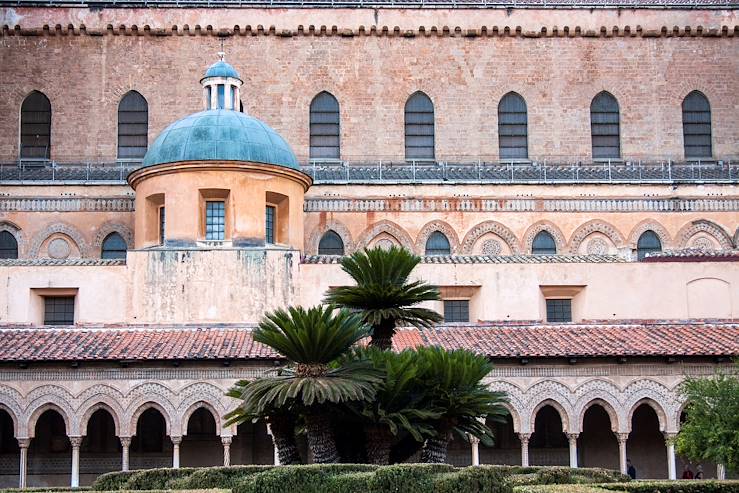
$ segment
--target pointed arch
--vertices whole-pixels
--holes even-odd
[[[685,97],[682,103],[682,115],[685,158],[705,158],[710,159],[712,156],[712,142],[711,113],[710,104],[707,97],[700,91],[694,90]]]
[[[693,236],[701,232],[713,237],[723,250],[732,250],[732,240],[729,234],[719,225],[711,221],[702,219],[700,220],[692,221],[684,225],[679,231],[676,236],[676,244],[681,248],[690,248],[689,243]]]
[[[104,241],[107,238],[113,233],[119,234],[129,248],[133,246],[134,239],[132,230],[127,225],[116,222],[107,222],[98,228],[98,230],[92,245],[93,251],[98,256],[102,256],[102,249]]]
[[[667,414],[662,406],[655,400],[649,397],[645,397],[633,403],[629,409],[627,417],[627,423],[629,432],[632,431],[632,423],[634,412],[642,405],[646,404],[654,410],[657,416],[659,423],[659,428],[661,432],[665,432],[669,430],[668,425]]]
[[[587,237],[594,233],[600,233],[609,238],[615,247],[617,247],[624,244],[625,240],[622,234],[611,224],[605,221],[598,219],[594,219],[579,226],[572,234],[569,241],[569,250],[572,255],[577,254],[582,243]]]
[[[414,243],[408,233],[396,223],[388,220],[382,220],[373,224],[364,230],[359,236],[357,242],[357,251],[366,248],[371,242],[375,238],[382,233],[386,233],[396,239],[402,247],[412,252],[414,251]]]
[[[21,106],[19,145],[19,156],[21,160],[49,160],[51,153],[51,133],[52,109],[50,101],[43,92],[33,90],[24,100]]]
[[[310,104],[309,111],[309,159],[317,159],[336,160],[340,159],[340,109],[338,101],[334,95],[326,91],[322,91],[314,97]]]
[[[148,148],[148,103],[144,96],[135,90],[131,90],[124,95],[121,99],[118,106],[118,131],[117,158],[126,160],[130,159],[135,160],[139,160],[143,158]]]
[[[499,155],[500,160],[505,160],[528,159],[528,142],[527,105],[523,97],[519,94],[515,92],[509,92],[502,97],[498,106],[498,121]]]
[[[123,411],[117,403],[109,402],[105,398],[101,399],[98,399],[96,403],[85,408],[80,419],[80,432],[81,436],[87,436],[87,427],[90,419],[95,412],[102,409],[109,413],[114,423],[114,432],[116,436],[121,436],[121,416],[123,415]]]
[[[155,409],[161,414],[165,422],[165,433],[167,436],[171,436],[172,428],[171,422],[172,418],[171,414],[162,405],[157,402],[151,401],[147,401],[137,407],[128,420],[128,424],[130,436],[135,436],[137,431],[137,427],[139,419],[144,412],[149,409]]]
[[[585,415],[588,409],[596,405],[602,407],[608,415],[610,421],[611,429],[614,433],[618,433],[621,428],[621,426],[616,408],[612,403],[602,398],[593,398],[580,408],[577,417],[577,424],[578,428],[581,432],[584,428],[584,421]]]
[[[27,437],[31,438],[35,437],[37,423],[40,417],[47,411],[52,410],[58,413],[62,417],[65,424],[65,432],[67,436],[73,436],[73,429],[70,417],[70,409],[53,402],[46,402],[34,408],[30,414],[27,421]]]
[[[435,113],[433,103],[427,94],[421,91],[417,91],[407,99],[404,110],[405,120],[405,160],[431,160],[435,159]]]
[[[459,239],[455,230],[449,223],[441,220],[432,220],[424,225],[419,232],[415,244],[416,252],[420,254],[426,254],[427,244],[432,235],[436,232],[441,233],[445,237],[448,242],[450,251],[449,254],[457,254],[459,250]]]
[[[306,250],[308,254],[318,254],[321,240],[328,231],[332,231],[340,237],[344,247],[344,254],[349,254],[353,252],[355,247],[351,232],[343,223],[337,220],[327,220],[326,222],[317,226],[311,233],[306,246]]]
[[[76,227],[70,224],[59,222],[48,226],[35,235],[30,248],[28,256],[32,258],[38,257],[40,249],[44,242],[53,234],[60,233],[65,235],[75,242],[82,258],[89,257],[87,244],[83,236]]]
[[[332,230],[328,230],[321,238],[319,242],[318,251],[318,255],[344,255],[345,251],[343,240],[339,234]]]
[[[216,425],[216,435],[220,436],[223,429],[223,424],[221,418],[221,412],[217,411],[213,405],[203,400],[199,400],[188,407],[182,415],[181,420],[180,436],[184,436],[187,435],[187,431],[190,418],[195,411],[202,408],[207,410],[212,416]]]
[[[518,240],[513,232],[507,227],[501,223],[491,220],[487,220],[476,225],[466,233],[461,245],[461,254],[469,255],[473,253],[474,246],[478,239],[488,233],[493,233],[505,241],[510,250],[513,254],[517,254],[521,253],[521,249]]]
[[[636,250],[638,241],[642,234],[648,230],[653,231],[659,238],[663,249],[669,249],[672,245],[672,241],[669,233],[665,227],[660,223],[653,219],[650,218],[643,220],[633,227],[629,235],[626,245],[632,250]]]
[[[524,253],[531,254],[533,250],[534,240],[539,233],[543,231],[547,232],[552,238],[555,244],[557,253],[561,253],[566,251],[566,241],[564,236],[560,229],[553,223],[546,220],[542,220],[531,225],[525,232],[523,242]]]
[[[564,406],[556,400],[551,398],[548,398],[541,401],[533,408],[529,418],[531,430],[533,433],[535,424],[536,416],[541,409],[546,406],[550,406],[556,410],[560,417],[562,424],[562,431],[567,434],[571,429],[570,422],[571,424],[570,416]]]
[[[593,98],[590,105],[591,127],[592,157],[595,159],[616,159],[620,158],[620,122],[619,105],[617,99],[610,93],[606,91],[602,91]]]

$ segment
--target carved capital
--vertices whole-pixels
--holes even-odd
[[[473,436],[469,435],[471,436],[468,436],[470,444],[473,445],[477,445],[480,443],[480,439],[477,437]]]
[[[672,444],[676,438],[677,437],[677,433],[673,432],[663,432],[663,435],[665,439],[666,444]]]
[[[17,438],[17,440],[19,448],[26,448],[26,449],[30,446],[31,440],[31,438]]]
[[[569,441],[572,442],[576,442],[579,436],[579,433],[567,433],[566,435]]]
[[[130,447],[131,441],[132,441],[132,437],[119,437],[120,442],[122,446],[122,447],[127,448],[125,447]]]
[[[230,436],[222,436],[221,439],[221,441],[224,446],[226,445],[230,445],[232,442],[232,437]]]
[[[628,433],[615,433],[617,440],[620,443],[626,443],[629,437],[630,433],[626,432]]]
[[[532,435],[532,433],[518,433],[518,436],[522,444],[528,444]]]
[[[79,448],[81,445],[83,438],[82,436],[70,436],[69,439],[72,447],[75,448]]]
[[[170,438],[172,442],[175,446],[179,446],[181,444],[182,440],[182,436],[171,436]]]

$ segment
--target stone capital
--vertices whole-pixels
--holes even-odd
[[[673,443],[676,437],[677,437],[677,433],[673,432],[663,432],[663,435],[666,443]]]
[[[28,448],[30,445],[32,439],[30,438],[17,438],[17,440],[19,448]]]
[[[569,441],[571,442],[575,441],[576,442],[579,436],[579,433],[567,433],[566,435]]]
[[[132,441],[132,437],[119,437],[120,442],[123,448],[124,447],[130,447],[131,441]]]
[[[221,436],[221,441],[223,445],[230,445],[232,442],[232,436]]]
[[[174,445],[178,446],[181,444],[183,436],[171,436],[170,438],[171,440]]]
[[[479,444],[480,443],[480,439],[478,437],[472,436],[468,436],[470,444],[475,445]]]
[[[532,435],[532,433],[518,433],[518,436],[521,442],[524,443],[528,443]]]
[[[616,437],[618,442],[622,443],[626,443],[628,439],[630,434],[629,432],[624,433],[618,432],[620,433],[615,433]]]
[[[69,439],[72,447],[75,448],[79,448],[81,445],[83,438],[82,436],[70,436]]]

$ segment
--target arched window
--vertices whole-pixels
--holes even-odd
[[[320,92],[312,101],[310,105],[310,159],[340,159],[340,113],[338,101],[334,96],[327,92]]]
[[[687,95],[682,104],[683,131],[684,137],[684,150],[686,158],[708,158],[712,157],[711,129],[711,115],[709,102],[705,95],[698,91],[694,91]]]
[[[319,255],[344,255],[344,245],[340,236],[334,230],[328,230],[322,237],[319,243],[318,252]]]
[[[51,106],[50,102],[46,96],[40,92],[34,91],[28,95],[22,104],[21,111],[20,154],[20,159],[50,159],[51,110]]]
[[[595,96],[591,103],[590,111],[591,119],[592,157],[595,159],[616,159],[620,158],[620,139],[619,116],[619,106],[615,97],[609,93],[604,91]]]
[[[438,231],[434,231],[428,238],[426,243],[425,250],[425,255],[451,255],[451,249],[450,244],[446,236],[442,233]]]
[[[510,159],[528,159],[527,107],[525,100],[518,94],[514,92],[510,92],[503,97],[499,103],[498,110],[499,156],[501,160]]]
[[[431,100],[427,95],[422,92],[417,92],[410,96],[405,105],[405,156],[407,160],[431,160],[435,159],[435,140],[434,117],[434,108]]]
[[[129,91],[120,101],[118,109],[118,159],[142,159],[146,153],[148,145],[148,104],[146,100],[142,95],[135,91]]]
[[[120,234],[114,232],[108,235],[104,240],[102,246],[101,258],[106,259],[126,259],[127,244]]]
[[[549,232],[545,231],[540,231],[534,238],[532,245],[532,254],[537,255],[553,255],[557,253],[555,240]]]
[[[0,259],[18,259],[18,246],[17,241],[13,234],[7,231],[2,231],[0,234]]]
[[[647,229],[639,238],[637,244],[637,256],[639,261],[645,258],[647,254],[662,251],[662,247],[661,242],[657,234],[653,231]]]

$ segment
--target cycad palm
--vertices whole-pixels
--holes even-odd
[[[254,332],[253,339],[274,349],[287,358],[292,364],[278,371],[277,375],[259,378],[247,384],[242,390],[243,408],[253,415],[261,415],[272,409],[281,410],[297,406],[304,411],[309,446],[317,463],[338,462],[338,455],[329,417],[323,404],[372,399],[375,394],[375,385],[380,381],[380,373],[366,361],[355,361],[340,365],[332,365],[333,361],[343,355],[354,343],[367,336],[368,331],[359,315],[341,309],[336,314],[332,308],[318,306],[307,310],[300,307],[291,307],[287,310],[278,310],[266,316]]]
[[[393,247],[387,250],[377,247],[355,253],[342,259],[342,269],[352,277],[357,285],[331,288],[327,294],[325,301],[332,305],[358,311],[362,314],[365,322],[372,327],[372,337],[371,344],[385,350],[391,348],[396,327],[400,325],[410,325],[418,327],[429,327],[443,319],[440,315],[432,310],[416,306],[422,302],[439,300],[439,292],[437,288],[422,281],[408,282],[408,278],[421,259],[404,249]]]

